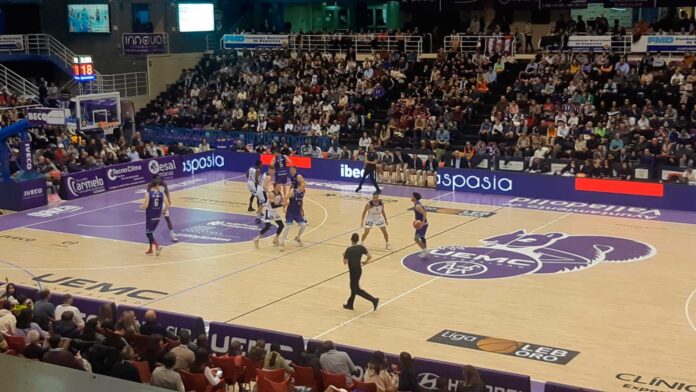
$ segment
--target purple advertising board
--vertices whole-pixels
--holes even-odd
[[[106,173],[104,168],[72,173],[61,176],[61,181],[60,194],[61,198],[69,200],[105,192],[108,188],[106,182]]]
[[[425,390],[436,389],[436,382],[439,377],[448,378],[448,391],[455,391],[459,380],[463,379],[462,365],[420,358],[416,358],[413,363],[417,373],[420,386]],[[531,392],[531,377],[517,374],[497,371],[481,368],[476,368],[491,391],[522,392]],[[359,378],[364,374],[364,369],[371,358],[373,351],[342,345],[336,345],[337,350],[346,352],[359,370]],[[317,348],[321,346],[322,342],[311,339],[306,345],[310,348]],[[398,364],[398,356],[391,354],[385,354],[390,364]]]
[[[212,322],[209,326],[209,341],[213,352],[220,353],[228,353],[231,342],[236,341],[241,343],[243,352],[248,352],[249,349],[255,345],[257,340],[262,339],[266,341],[266,350],[272,342],[280,345],[283,357],[292,361],[297,360],[304,349],[304,339],[299,335],[268,330],[244,326]]]
[[[44,206],[47,204],[46,182],[42,179],[37,179],[18,182],[13,181],[3,182],[0,181],[0,208],[15,211],[19,211]]]
[[[152,161],[146,160],[142,160],[105,167],[106,183],[109,190],[115,190],[137,185],[144,184],[150,181],[152,177],[149,164]]]
[[[171,180],[183,176],[181,157],[177,155],[170,156],[166,156],[153,159],[148,162],[148,169],[152,176],[158,175],[165,180]]]
[[[126,54],[140,55],[168,53],[168,37],[166,33],[124,33],[122,36],[122,42],[123,52]]]
[[[551,382],[547,382],[544,388],[544,392],[599,392],[592,389],[577,387],[561,384]]]
[[[226,151],[213,150],[211,151],[182,156],[181,159],[181,169],[183,175],[190,175],[215,170],[239,170],[232,167],[238,167],[239,166],[232,163],[230,158],[235,158],[227,154],[237,154],[232,152]],[[257,154],[243,154],[246,155],[253,156]],[[244,167],[244,169],[238,169],[244,171],[249,167]]]
[[[28,108],[27,111],[26,117],[31,125],[66,125],[66,109],[54,108],[42,108]]]
[[[184,329],[189,330],[193,339],[204,333],[205,335],[205,325],[203,319],[200,317],[187,315],[179,313],[159,310],[156,313],[158,322],[163,325],[172,336],[176,336],[179,330]],[[124,311],[133,311],[136,317],[141,323],[144,319],[144,313],[149,309],[134,306],[124,305],[119,305],[118,310],[119,318]]]

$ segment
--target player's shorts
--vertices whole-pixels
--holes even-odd
[[[286,213],[286,222],[287,224],[291,224],[294,222],[301,224],[306,223],[306,221],[303,216],[299,213]]]
[[[267,202],[267,196],[266,192],[261,189],[257,189],[255,195],[257,198],[259,203],[263,204]]]
[[[421,238],[425,238],[428,227],[428,222],[425,222],[421,227],[415,231],[415,236]]]
[[[365,222],[364,227],[370,229],[374,227],[381,228],[386,226],[384,219],[380,217],[376,219],[370,219],[370,217],[368,217]]]
[[[268,223],[273,223],[278,220],[281,220],[281,216],[279,211],[277,209],[273,208],[266,208],[264,212],[263,222]]]
[[[275,177],[275,184],[278,185],[286,185],[288,180],[288,175],[286,174],[276,174]]]
[[[257,191],[257,187],[255,183],[253,182],[248,182],[247,184],[248,190],[249,190],[251,194],[256,195]]]
[[[156,229],[160,221],[159,217],[155,218],[147,218],[146,221],[146,233],[153,233]]]

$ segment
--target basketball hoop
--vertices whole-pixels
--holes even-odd
[[[99,128],[103,130],[105,135],[112,135],[114,131],[114,129],[118,127],[120,123],[116,122],[98,122],[98,124]]]

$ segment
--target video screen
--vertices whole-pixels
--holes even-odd
[[[214,7],[212,3],[179,3],[178,8],[179,32],[197,32],[214,31]]]
[[[108,4],[69,4],[68,7],[69,32],[74,33],[110,33],[109,14],[109,8]]]

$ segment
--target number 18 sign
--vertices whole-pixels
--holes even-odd
[[[96,79],[96,74],[94,69],[93,62],[91,56],[82,55],[73,57],[73,79],[79,82],[85,82],[92,81]]]

